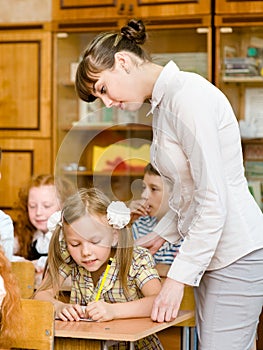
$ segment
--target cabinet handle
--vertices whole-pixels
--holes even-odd
[[[134,9],[133,4],[131,4],[129,6],[128,13],[130,16],[133,12],[133,7]]]
[[[227,33],[225,34],[229,33],[232,33],[233,31],[232,27],[221,27],[220,29],[220,33]]]
[[[123,3],[121,3],[119,9],[118,14],[121,14],[119,15],[123,14],[123,13],[125,9],[125,4]]]

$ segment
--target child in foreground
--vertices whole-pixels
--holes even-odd
[[[77,193],[66,200],[62,212],[61,219],[56,226],[52,236],[49,248],[47,271],[41,284],[35,294],[35,299],[47,300],[53,302],[57,317],[64,321],[79,321],[83,318],[88,318],[94,321],[107,321],[119,318],[146,317],[150,316],[153,302],[161,287],[159,276],[154,267],[155,263],[150,253],[143,247],[134,247],[132,232],[127,226],[130,221],[130,210],[121,202],[110,202],[104,194],[93,187],[92,189],[82,189]],[[158,337],[154,335],[140,340],[135,343],[135,349],[163,349]],[[59,301],[56,297],[63,282],[70,275],[72,284],[69,304]],[[118,349],[125,349],[129,345],[123,342],[116,345]]]

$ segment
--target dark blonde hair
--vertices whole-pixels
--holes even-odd
[[[22,327],[21,307],[20,300],[20,293],[18,285],[16,278],[13,274],[11,268],[11,263],[6,257],[2,249],[0,247],[0,275],[3,279],[6,292],[6,294],[0,307],[0,348],[7,348],[11,347],[11,342],[17,335],[21,333]],[[3,343],[4,337],[7,343]]]
[[[83,100],[87,102],[93,102],[96,98],[93,94],[93,87],[98,79],[97,74],[107,69],[111,69],[114,65],[115,61],[115,53],[123,51],[130,52],[132,53],[144,61],[150,61],[151,59],[149,55],[142,49],[140,45],[144,44],[147,38],[145,26],[141,20],[132,19],[126,25],[121,28],[120,32],[108,32],[102,33],[96,36],[84,52],[76,73],[75,85],[78,96]]]
[[[56,177],[50,174],[41,174],[32,177],[24,186],[20,188],[18,195],[18,201],[15,205],[15,208],[18,213],[17,218],[15,222],[14,228],[15,236],[18,240],[19,250],[16,254],[28,259],[28,254],[31,246],[34,233],[36,229],[32,224],[29,219],[28,210],[28,204],[29,190],[33,187],[38,187],[43,186],[54,185],[56,189],[58,198],[60,202],[61,206],[67,197],[72,194],[76,191],[72,182],[65,178],[61,177]]]
[[[66,200],[63,207],[61,221],[57,226],[52,236],[49,247],[47,270],[44,280],[37,292],[41,290],[45,290],[51,288],[56,291],[59,291],[60,287],[59,282],[59,267],[63,264],[71,264],[73,260],[70,256],[70,260],[65,261],[62,255],[60,240],[60,236],[61,230],[65,224],[69,225],[88,213],[91,216],[107,216],[107,208],[111,201],[99,190],[95,188],[84,189],[84,187]],[[119,279],[126,295],[130,295],[127,286],[127,279],[132,260],[133,252],[133,244],[134,244],[132,232],[129,226],[119,230],[118,241],[116,249],[116,260],[119,270]]]

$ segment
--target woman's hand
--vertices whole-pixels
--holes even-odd
[[[114,309],[114,304],[107,303],[101,300],[90,303],[86,308],[86,311],[87,317],[92,319],[94,321],[109,321],[114,319],[115,318]]]
[[[169,278],[166,279],[159,294],[156,298],[154,302],[151,317],[153,321],[162,322],[168,322],[176,318],[183,297],[184,291],[184,284]]]
[[[70,304],[60,303],[56,305],[56,317],[60,318],[63,321],[80,321],[80,319],[86,317],[84,308],[80,305],[76,304]]]

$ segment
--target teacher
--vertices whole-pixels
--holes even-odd
[[[152,116],[153,140],[151,148],[151,163],[173,186],[169,203],[170,209],[155,228],[150,241],[143,243],[154,253],[165,240],[174,243],[184,239],[179,252],[175,258],[161,290],[154,303],[151,318],[159,322],[168,321],[176,317],[183,295],[185,285],[194,286],[196,303],[196,319],[200,350],[248,350],[252,348],[263,303],[263,215],[249,191],[244,173],[241,143],[238,124],[230,104],[225,95],[216,87],[198,74],[181,71],[173,60],[163,67],[152,62],[150,56],[140,47],[148,39],[144,23],[140,20],[131,20],[118,32],[108,32],[97,35],[84,52],[76,74],[76,89],[80,98],[89,103],[100,97],[106,107],[115,107],[130,111],[138,110],[145,101],[150,101]]]

